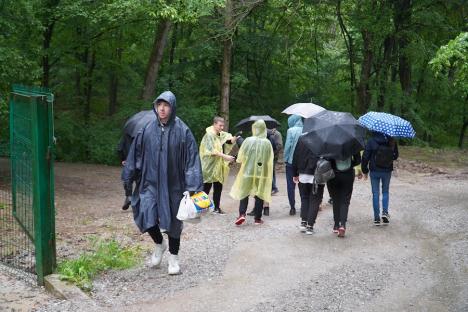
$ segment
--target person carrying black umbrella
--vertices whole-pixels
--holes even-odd
[[[176,97],[171,91],[165,91],[153,103],[153,108],[157,118],[140,130],[133,141],[128,154],[122,176],[126,196],[132,196],[132,204],[134,220],[140,231],[149,234],[155,243],[155,249],[149,262],[150,267],[159,267],[164,253],[168,247],[170,253],[168,263],[168,274],[172,275],[180,273],[178,254],[183,223],[177,217],[179,206],[184,192],[198,192],[203,190],[203,180],[201,164],[195,139],[191,131],[185,123],[176,116]],[[162,233],[167,233],[169,245],[164,239]],[[134,181],[137,185],[132,195],[132,185]]]
[[[314,175],[319,157],[313,154],[310,149],[306,146],[301,138],[299,139],[294,152],[292,165],[293,169],[294,183],[298,182],[301,200],[301,218],[300,231],[310,235],[314,233],[313,227],[315,223],[323,196],[324,188],[324,184],[318,184],[317,189],[313,192],[314,184]]]
[[[332,199],[334,223],[333,232],[338,233],[338,237],[344,237],[345,235],[347,218],[354,185],[355,175],[354,167],[361,164],[361,153],[357,153],[352,156],[342,160],[331,159],[330,161],[335,174],[335,177],[327,182],[327,187],[330,193]],[[361,179],[363,175],[359,174],[358,178]]]

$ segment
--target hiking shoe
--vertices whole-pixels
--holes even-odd
[[[129,206],[130,208],[131,202],[131,198],[130,196],[126,196],[122,207],[122,210],[128,210]]]
[[[246,214],[249,216],[255,216],[255,209],[252,209],[251,211]]]
[[[345,231],[346,231],[345,227],[341,226],[338,228],[338,237],[339,237],[343,238],[345,235]]]
[[[245,215],[241,214],[236,220],[235,223],[236,225],[240,225],[244,223],[245,221]]]
[[[296,209],[295,208],[291,208],[289,214],[290,215],[292,216],[296,214]]]
[[[178,255],[176,255],[170,254],[168,260],[168,274],[171,275],[175,275],[180,274],[180,269]]]
[[[381,224],[381,223],[380,219],[375,219],[374,222],[375,227],[376,226],[380,226]]]
[[[338,232],[339,226],[334,226],[333,229],[333,233],[338,233],[339,231]]]
[[[268,216],[269,216],[269,207],[264,207],[263,210],[263,215]]]
[[[274,195],[278,193],[280,191],[278,189],[274,189],[273,191],[272,189],[271,195]]]
[[[307,226],[307,222],[305,221],[301,221],[301,223],[299,227],[301,233],[302,232],[306,232]]]
[[[213,212],[218,214],[221,215],[225,215],[226,213],[222,210],[219,208],[217,210],[216,208]]]
[[[306,228],[305,234],[307,235],[311,235],[314,234],[313,226],[309,226],[309,224]]]
[[[388,213],[384,213],[382,216],[382,221],[384,225],[388,225],[389,223],[389,221],[390,217]]]
[[[149,267],[154,268],[160,267],[159,266],[162,260],[163,255],[167,248],[167,244],[164,238],[161,244],[156,244],[155,249],[150,259],[149,263]]]
[[[254,225],[255,224],[256,225],[260,225],[264,223],[265,222],[261,219],[255,219]]]

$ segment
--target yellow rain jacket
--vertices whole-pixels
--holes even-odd
[[[203,183],[208,183],[219,182],[224,185],[229,173],[229,163],[222,158],[223,157],[213,155],[214,152],[218,152],[226,154],[229,154],[234,144],[226,144],[223,152],[223,145],[232,138],[232,134],[222,131],[218,136],[216,133],[213,126],[206,128],[206,133],[202,139],[200,146],[200,153],[203,175]]]
[[[242,164],[230,193],[234,199],[240,200],[250,195],[258,197],[267,202],[271,201],[272,182],[273,170],[273,159],[274,155],[272,146],[270,142],[267,138],[266,126],[264,120],[257,120],[252,126],[252,130],[253,136],[247,138],[241,145],[237,158],[237,162]]]

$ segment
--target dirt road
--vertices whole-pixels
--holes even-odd
[[[254,226],[252,219],[240,228],[233,225],[239,204],[228,197],[229,185],[223,191],[222,208],[228,212],[226,216],[209,215],[198,225],[186,225],[180,255],[183,275],[167,277],[167,259],[163,260],[162,269],[151,270],[143,265],[127,271],[110,272],[97,279],[92,296],[97,303],[93,310],[122,311],[292,311],[468,311],[468,237],[465,226],[468,209],[468,170],[460,170],[444,174],[418,174],[402,169],[392,180],[390,206],[391,222],[389,226],[376,227],[372,225],[370,182],[356,182],[351,205],[346,238],[340,239],[331,233],[332,211],[327,204],[319,215],[315,235],[307,236],[298,232],[299,218],[288,216],[288,206],[283,173],[278,174],[280,192],[271,203],[271,214],[262,226]],[[58,253],[60,257],[71,257],[87,247],[87,237],[93,235],[108,237],[114,235],[123,242],[141,244],[149,249],[152,245],[150,239],[140,235],[135,228],[130,213],[120,211],[121,187],[118,181],[119,168],[100,166],[58,164],[56,169],[57,179],[57,203]],[[55,301],[47,302],[40,291],[35,306],[39,311],[81,311],[80,302]]]

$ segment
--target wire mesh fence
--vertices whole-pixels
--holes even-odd
[[[15,213],[13,204],[12,187],[11,170],[12,162],[9,153],[8,148],[4,146],[0,146],[0,262],[11,268],[31,273],[35,273],[35,249],[32,240],[24,230]],[[18,199],[22,205],[28,205],[32,208],[32,191],[31,187],[24,186],[17,190]],[[26,180],[31,173],[31,168],[23,164],[21,174]],[[32,216],[28,216],[20,213],[22,219],[32,226],[33,223]]]

